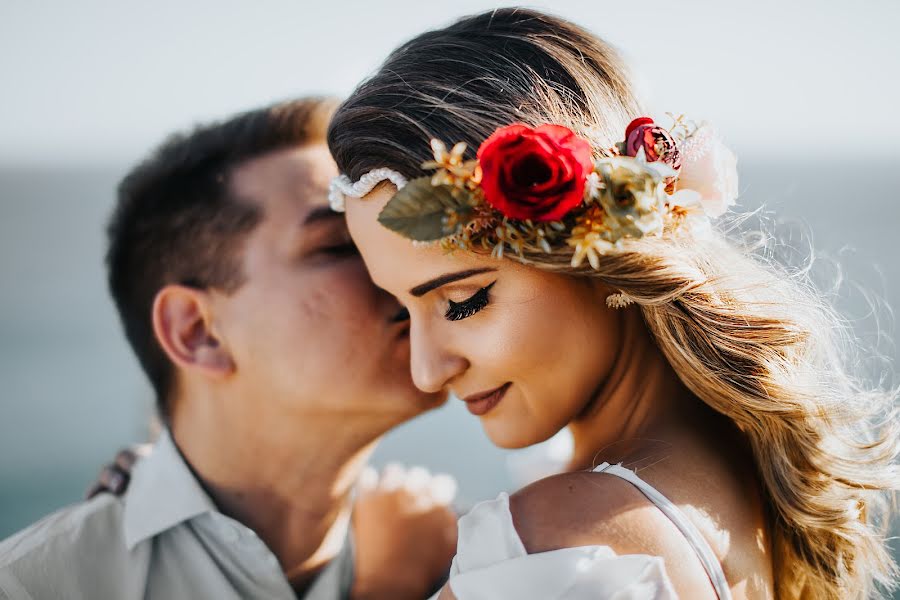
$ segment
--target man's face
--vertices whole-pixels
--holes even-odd
[[[261,205],[264,217],[246,239],[240,253],[245,281],[233,294],[214,294],[217,330],[236,367],[231,381],[239,387],[240,397],[255,397],[255,409],[288,416],[341,413],[347,416],[383,417],[389,422],[399,422],[442,403],[444,396],[419,392],[412,383],[409,366],[408,322],[396,319],[400,308],[391,296],[374,286],[349,236],[343,216],[328,210],[327,195],[329,180],[338,173],[324,143],[269,153],[239,166],[231,176],[231,191],[239,198]]]

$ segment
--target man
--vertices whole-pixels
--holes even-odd
[[[0,598],[340,598],[423,598],[437,573],[449,564],[455,542],[454,516],[427,488],[427,478],[417,477],[431,529],[429,542],[415,547],[415,565],[396,564],[382,518],[401,504],[389,495],[365,508],[378,518],[356,519],[357,562],[347,539],[352,490],[378,439],[391,428],[443,402],[445,398],[416,391],[409,376],[408,320],[396,302],[372,284],[339,216],[327,208],[327,185],[337,172],[324,143],[324,130],[334,105],[328,100],[306,99],[259,110],[173,138],[123,180],[109,231],[108,269],[110,287],[128,339],[154,387],[165,428],[151,455],[136,464],[128,491],[121,497],[103,494],[59,512],[0,544]]]

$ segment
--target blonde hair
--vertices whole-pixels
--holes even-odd
[[[684,384],[710,407],[733,420],[749,441],[767,501],[777,598],[862,598],[893,583],[896,571],[885,540],[890,494],[900,486],[895,460],[900,446],[894,393],[871,389],[855,374],[850,358],[857,347],[850,329],[802,272],[792,273],[772,259],[716,230],[701,236],[689,229],[627,242],[621,252],[600,257],[598,268],[570,266],[571,248],[551,254],[526,254],[519,260],[538,267],[599,280],[639,307],[655,341]],[[362,84],[338,110],[329,130],[329,144],[341,170],[355,180],[372,168],[389,167],[411,178],[423,175],[420,165],[429,158],[428,140],[466,141],[471,151],[496,128],[514,122],[564,124],[591,140],[595,148],[610,148],[630,120],[642,113],[626,70],[614,50],[593,35],[564,20],[529,10],[505,9],[466,18],[446,28],[425,33],[397,49],[374,76]]]
[[[554,257],[528,256],[536,266],[598,279],[638,306],[657,344],[685,385],[710,407],[733,420],[749,441],[768,502],[777,598],[866,598],[873,593],[876,582],[889,589],[896,571],[884,540],[891,494],[900,483],[895,463],[900,437],[893,393],[869,389],[847,369],[847,359],[857,348],[851,329],[828,305],[803,272],[791,274],[767,258],[715,231],[700,237],[669,232],[665,237],[629,242],[621,254],[601,256],[597,270],[588,266],[572,269],[567,251]]]

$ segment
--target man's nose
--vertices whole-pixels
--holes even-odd
[[[437,393],[444,389],[447,384],[466,370],[469,365],[468,361],[462,356],[448,348],[440,339],[431,332],[413,323],[410,333],[411,349],[411,364],[412,378],[416,387],[425,393]]]

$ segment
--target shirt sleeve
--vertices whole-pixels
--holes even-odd
[[[502,494],[495,500],[481,503],[459,521],[458,551],[451,567],[449,584],[457,600],[487,600],[493,598],[517,598],[523,600],[595,600],[599,599],[622,600],[671,600],[677,598],[660,557],[645,555],[618,555],[608,546],[584,546],[531,554],[527,553],[513,525],[507,494]]]
[[[16,576],[7,567],[0,569],[0,600],[34,600],[27,591]]]

